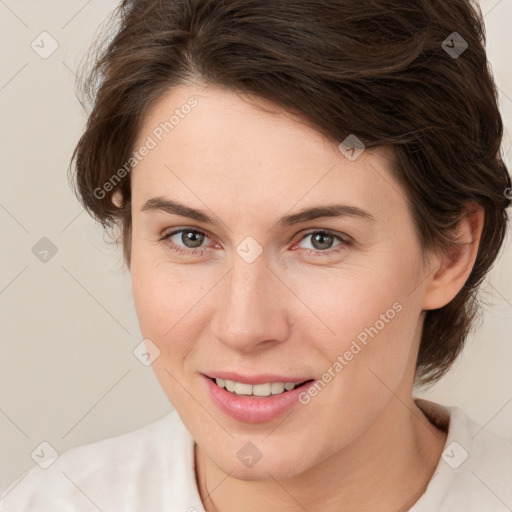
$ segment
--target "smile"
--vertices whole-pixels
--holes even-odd
[[[215,383],[220,387],[227,390],[229,392],[238,395],[261,397],[267,397],[271,395],[278,395],[290,391],[304,383],[294,383],[290,382],[284,383],[281,382],[265,383],[253,385],[245,383],[237,382],[231,380],[216,378]]]
[[[299,404],[298,396],[314,383],[314,379],[304,380],[297,379],[297,382],[271,375],[254,377],[247,377],[231,375],[223,375],[224,378],[203,375],[203,381],[206,386],[206,394],[217,408],[224,414],[240,422],[247,423],[265,423],[281,417]],[[240,382],[240,380],[252,381],[252,383],[246,382]]]

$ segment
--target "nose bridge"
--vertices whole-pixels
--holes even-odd
[[[223,343],[237,350],[252,350],[260,343],[273,341],[278,342],[286,337],[288,321],[286,317],[284,305],[281,301],[275,277],[268,267],[266,259],[261,255],[250,263],[243,258],[235,254],[232,267],[226,278],[227,282],[222,289],[213,328],[215,336]]]
[[[258,316],[266,313],[266,298],[269,286],[273,285],[269,282],[271,273],[267,267],[267,263],[263,257],[259,257],[256,261],[249,263],[238,257],[235,257],[230,275],[225,297],[225,312],[230,314],[230,320],[233,328],[240,322],[247,328],[251,326],[253,322]]]
[[[265,258],[261,257],[250,263],[237,256],[234,259],[230,279],[230,293],[235,295],[239,294],[242,298],[247,294],[247,298],[254,297],[254,293],[261,293],[258,287],[264,288],[265,282],[269,277],[269,272]]]

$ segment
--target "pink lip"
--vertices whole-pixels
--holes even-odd
[[[296,383],[300,383],[311,379],[311,376],[303,376],[293,377],[274,374],[262,374],[251,376],[246,376],[233,372],[211,372],[203,374],[212,379],[218,378],[226,380],[254,385],[274,382],[289,383],[289,382]]]
[[[299,403],[298,396],[314,383],[314,380],[294,389],[277,395],[271,395],[267,397],[257,397],[239,396],[220,387],[210,378],[203,376],[209,395],[213,401],[222,412],[236,420],[246,423],[262,423],[271,421],[281,416]],[[216,376],[219,378],[225,378],[239,382],[255,384],[270,382],[301,382],[301,380],[277,378],[261,375],[257,377],[245,378],[241,376],[234,378]],[[225,373],[221,375],[235,375]]]

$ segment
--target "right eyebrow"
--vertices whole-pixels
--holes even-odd
[[[207,214],[203,211],[189,207],[176,201],[172,201],[161,197],[157,197],[149,199],[145,202],[140,211],[162,211],[166,213],[178,215],[192,219],[205,224],[217,225],[218,223],[215,219]]]

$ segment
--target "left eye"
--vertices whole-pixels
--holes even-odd
[[[163,236],[160,241],[171,242],[167,244],[170,249],[181,254],[189,254],[202,253],[204,246],[201,245],[209,238],[205,233],[199,230],[191,229],[180,229],[172,232]],[[298,245],[311,236],[311,248],[303,248],[309,254],[326,254],[339,252],[350,244],[350,240],[339,234],[332,233],[324,230],[318,230],[306,234],[299,240]],[[339,244],[332,245],[337,240]]]
[[[348,243],[342,237],[329,232],[323,231],[314,231],[316,232],[311,232],[303,236],[303,238],[299,241],[302,242],[311,236],[311,243],[313,251],[326,252],[334,246],[332,246],[333,240],[337,240],[340,242],[335,247],[344,243]]]

